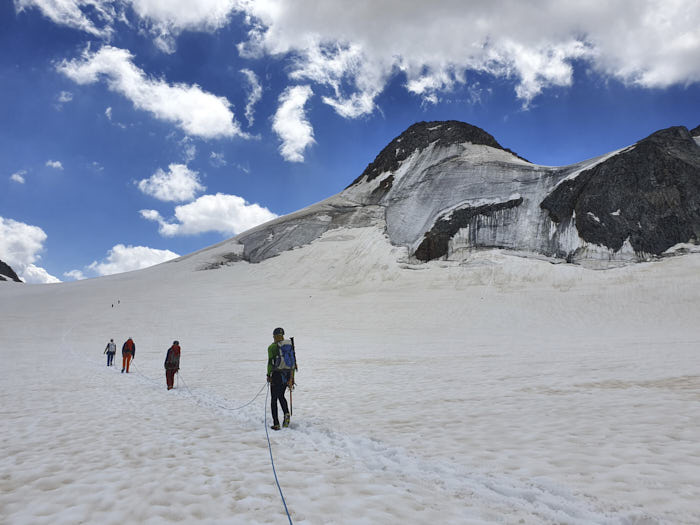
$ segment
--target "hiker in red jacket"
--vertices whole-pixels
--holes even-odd
[[[167,351],[164,365],[166,377],[167,390],[173,389],[174,377],[175,373],[179,371],[179,367],[181,348],[180,350],[179,341],[175,340],[172,345]]]
[[[135,344],[132,338],[130,336],[122,347],[123,362],[123,366],[121,372],[124,373],[124,372],[129,373],[129,366],[132,359],[135,358]]]

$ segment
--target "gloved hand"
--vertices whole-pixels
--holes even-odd
[[[266,377],[267,377],[267,382],[270,383],[271,378],[268,374]]]

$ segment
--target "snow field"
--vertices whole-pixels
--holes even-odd
[[[320,241],[256,265],[241,264],[197,273],[198,256],[139,272],[56,286],[10,286],[0,288],[3,378],[0,382],[4,439],[0,443],[0,520],[4,523],[280,523],[286,520],[271,470],[264,427],[265,391],[243,409],[264,384],[266,350],[272,329],[281,324],[296,341],[299,364],[291,429],[270,433],[277,471],[294,523],[443,523],[690,524],[700,522],[700,443],[700,373],[698,312],[700,255],[601,272],[507,256],[496,252],[476,254],[468,260],[415,266],[397,263],[401,253],[367,228],[342,236],[327,234]],[[111,370],[101,352],[110,336],[120,345],[131,335],[138,345],[132,374],[120,374],[120,351]],[[162,365],[166,349],[176,337],[183,346],[180,388],[166,392]]]

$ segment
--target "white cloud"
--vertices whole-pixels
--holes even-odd
[[[60,283],[61,280],[50,274],[43,268],[33,265],[35,264],[30,264],[25,267],[20,277],[27,283],[34,284],[45,284]]]
[[[19,276],[27,283],[41,283],[60,282],[58,279],[34,264],[41,258],[39,254],[43,249],[43,245],[47,238],[46,233],[39,227],[0,217],[0,259],[11,266]]]
[[[18,183],[23,184],[25,183],[25,179],[24,175],[27,173],[26,170],[20,170],[20,171],[13,173],[10,177],[11,180]]]
[[[244,15],[250,33],[237,49],[246,59],[273,55],[291,60],[290,77],[295,83],[306,82],[341,116],[354,119],[375,111],[377,97],[398,71],[406,75],[406,89],[432,104],[444,94],[470,87],[475,72],[513,80],[516,94],[526,105],[543,90],[554,86],[567,87],[573,83],[573,63],[583,60],[590,70],[643,88],[658,88],[700,82],[700,3],[681,0],[617,0],[610,2],[543,0],[504,3],[487,0],[425,2],[421,0],[357,0],[350,6],[341,0],[197,0],[13,0],[17,12],[35,8],[56,23],[79,29],[98,37],[109,38],[115,31],[115,23],[123,21],[151,32],[161,50],[174,52],[176,37],[184,30],[213,32],[229,24],[234,13]],[[123,67],[111,74],[107,65],[101,72],[115,85],[125,81]],[[185,119],[163,110],[170,120],[184,125]],[[228,120],[224,136],[235,135]],[[125,17],[132,14],[139,19],[134,23]],[[156,114],[157,110],[134,104]],[[252,124],[252,112],[245,115]]]
[[[184,29],[208,31],[213,31],[226,25],[230,14],[236,4],[236,0],[198,0],[194,3],[190,0],[129,0],[134,10],[141,18],[148,19],[159,24],[164,24],[179,29]]]
[[[126,50],[104,45],[96,54],[86,51],[80,59],[61,62],[56,69],[79,84],[92,84],[104,79],[111,90],[124,96],[132,102],[136,108],[147,111],[158,119],[173,123],[189,135],[207,139],[248,135],[241,131],[230,108],[230,104],[227,99],[204,91],[197,85],[176,84],[172,85],[163,80],[150,78],[140,69],[133,64],[133,56]]]
[[[150,178],[141,180],[136,183],[139,189],[144,193],[163,201],[188,201],[194,199],[196,193],[207,189],[199,182],[198,172],[190,170],[186,165],[180,164],[170,164],[168,173],[159,168]]]
[[[111,26],[117,15],[113,0],[14,0],[15,8],[18,12],[34,7],[39,9],[44,15],[55,23],[83,31],[95,36],[105,38],[109,37],[113,30]]]
[[[65,91],[61,91],[58,97],[58,100],[60,104],[71,102],[73,99],[73,95],[71,92]]]
[[[313,129],[306,117],[304,106],[313,93],[309,86],[295,86],[286,89],[279,97],[279,105],[273,120],[273,129],[282,141],[280,151],[284,159],[291,162],[300,162],[304,160],[303,151],[309,146],[315,142],[313,136]]]
[[[251,58],[266,54],[296,56],[290,76],[293,80],[305,79],[330,88],[331,93],[322,98],[342,116],[352,118],[374,111],[376,98],[397,70],[407,75],[407,90],[434,102],[440,93],[448,92],[470,82],[470,71],[514,79],[518,97],[526,104],[549,86],[570,86],[573,81],[573,61],[584,60],[594,70],[628,83],[651,88],[700,82],[700,3],[679,0],[655,1],[619,0],[612,2],[541,0],[534,2],[509,2],[507,6],[490,0],[425,2],[421,0],[387,0],[380,3],[364,0],[354,1],[351,9],[342,1],[297,0],[293,3],[271,0],[265,2],[245,1],[241,6],[249,16],[251,27],[248,40],[239,45],[239,53]]]
[[[112,107],[107,107],[105,111],[105,114],[109,121],[110,120],[111,122],[112,118]]]
[[[238,196],[218,193],[214,195],[205,195],[188,204],[175,207],[175,217],[177,222],[168,222],[155,210],[141,210],[142,217],[158,223],[160,234],[169,237],[177,235],[192,235],[210,231],[214,231],[229,235],[235,235],[277,217],[275,214],[257,204],[250,204]]]
[[[84,273],[80,270],[75,269],[67,272],[64,272],[63,276],[74,280],[83,280],[87,278]]]
[[[62,162],[58,161],[49,160],[46,162],[46,166],[49,167],[60,170],[63,170]]]
[[[254,106],[259,102],[262,97],[262,87],[255,73],[247,68],[240,71],[246,78],[248,82],[250,90],[247,100],[245,111],[245,115],[248,121],[248,125],[252,126],[254,122]]]
[[[129,0],[134,10],[139,17],[150,24],[151,33],[155,35],[157,45],[163,52],[172,53],[175,49],[175,39],[183,30],[212,32],[226,25],[237,1],[236,0]]]
[[[173,259],[179,257],[179,255],[169,250],[163,250],[140,246],[126,246],[122,244],[118,244],[109,250],[107,257],[101,262],[94,261],[87,267],[101,276],[119,273],[141,269],[165,262]]]

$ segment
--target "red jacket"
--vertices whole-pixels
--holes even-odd
[[[164,364],[165,369],[175,369],[179,370],[180,352],[180,345],[172,345],[168,350],[166,356]]]

